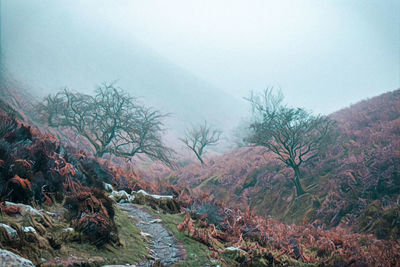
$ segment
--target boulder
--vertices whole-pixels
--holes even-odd
[[[135,193],[140,194],[151,197],[155,199],[161,199],[159,200],[166,199],[173,199],[173,196],[167,195],[162,195],[150,194],[143,190],[140,190]]]
[[[6,230],[8,234],[12,239],[13,237],[13,239],[18,237],[18,235],[17,231],[8,225],[6,224],[0,223],[0,227]]]
[[[126,192],[127,191],[122,190],[120,191],[112,191],[112,192],[109,197],[114,201],[118,203],[130,202],[130,201],[132,198],[133,197]]]
[[[133,202],[137,204],[146,205],[147,205],[153,208],[153,209],[160,210],[170,213],[179,213],[180,211],[180,206],[178,202],[171,196],[166,196],[150,194],[148,193],[143,190],[139,190],[138,192],[132,192],[132,194],[135,198]]]
[[[31,261],[24,258],[12,252],[6,250],[0,249],[0,266],[17,267],[35,267],[35,266]]]

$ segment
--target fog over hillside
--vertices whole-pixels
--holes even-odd
[[[85,93],[92,93],[96,86],[104,82],[113,82],[144,102],[171,114],[167,122],[169,128],[178,135],[183,131],[184,126],[206,120],[211,122],[224,130],[228,130],[236,125],[240,116],[246,112],[244,101],[226,93],[158,54],[150,48],[126,33],[114,32],[109,28],[100,28],[95,25],[82,23],[85,19],[82,14],[76,14],[63,10],[68,7],[63,3],[59,6],[49,1],[39,1],[28,3],[19,1],[15,2],[7,1],[3,5],[4,22],[3,27],[4,35],[5,65],[14,78],[22,82],[35,95],[40,97],[65,87]],[[12,10],[13,16],[6,11]],[[26,18],[21,23],[20,17]]]
[[[105,82],[117,81],[117,85],[140,97],[145,102],[172,114],[167,125],[179,134],[188,123],[206,120],[229,133],[248,112],[248,103],[242,99],[252,90],[260,91],[270,86],[280,87],[290,105],[304,107],[319,113],[327,114],[365,98],[399,87],[399,17],[396,13],[400,8],[397,1],[388,1],[384,6],[375,1],[348,3],[344,1],[316,3],[298,1],[277,3],[265,1],[221,1],[217,3],[210,1],[199,3],[192,1],[128,1],[88,0],[84,1],[16,0],[1,0],[1,16],[2,43],[5,66],[11,75],[39,97],[64,87],[84,92],[92,92],[96,85]]]
[[[101,0],[0,0],[0,266],[88,266],[193,267],[350,266],[383,267],[400,265],[400,0]]]

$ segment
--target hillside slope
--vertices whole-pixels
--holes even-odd
[[[290,170],[284,167],[269,153],[263,147],[240,148],[209,160],[206,167],[194,163],[172,172],[157,166],[142,172],[150,180],[165,179],[174,185],[190,187],[196,194],[206,193],[227,204],[242,208],[251,207],[259,216],[272,216],[291,223],[313,222],[321,226],[330,227],[340,224],[359,225],[361,230],[373,232],[383,237],[396,239],[400,237],[396,231],[384,227],[385,221],[377,224],[384,228],[381,234],[377,233],[377,226],[370,227],[371,222],[381,215],[375,214],[366,215],[371,206],[389,210],[397,214],[400,195],[399,164],[400,138],[400,89],[361,102],[330,115],[333,119],[337,120],[340,137],[327,154],[303,167],[304,178],[302,182],[308,193],[300,199],[296,199],[291,182],[286,177],[292,175]],[[393,229],[400,229],[398,223]]]
[[[80,147],[68,146],[51,134],[18,116],[6,102],[2,100],[0,116],[0,241],[1,251],[24,257],[41,266],[97,266],[132,263],[141,266],[161,266],[154,256],[167,264],[178,261],[176,266],[315,266],[399,266],[400,250],[398,239],[398,207],[395,202],[398,195],[397,170],[398,116],[392,105],[387,105],[383,123],[363,125],[373,117],[380,102],[375,105],[367,102],[369,112],[356,121],[360,132],[351,131],[346,135],[344,126],[341,141],[321,160],[304,169],[307,176],[304,182],[309,193],[299,198],[294,197],[293,188],[284,176],[290,171],[282,168],[273,156],[260,147],[239,149],[208,161],[208,166],[189,165],[173,173],[156,165],[142,173],[156,177],[167,177],[154,183],[144,181],[143,176],[129,164],[122,165],[103,159],[95,159]],[[275,215],[286,222],[303,221],[304,225],[298,226],[286,224],[264,216]],[[362,230],[376,235],[356,233],[344,224],[354,225],[355,219]],[[382,147],[381,158],[366,162],[367,156]],[[163,235],[168,243],[169,258],[164,256],[165,244],[159,241]],[[396,91],[387,96],[391,101],[398,102],[400,94]],[[372,144],[369,148],[359,141],[368,137]],[[118,204],[127,203],[129,214],[120,209]],[[254,208],[261,217],[251,212],[248,207]],[[15,97],[12,87],[8,87],[11,94],[11,99]],[[145,193],[168,193],[164,196]],[[379,173],[378,184],[374,182]]]

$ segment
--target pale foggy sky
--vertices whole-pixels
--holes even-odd
[[[55,13],[46,23],[55,24],[65,16],[73,20],[74,27],[82,26],[108,33],[127,43],[132,40],[150,48],[173,63],[189,71],[209,83],[238,98],[248,95],[249,90],[262,90],[269,86],[280,87],[289,103],[295,106],[301,106],[319,113],[329,113],[365,98],[374,96],[386,91],[397,89],[400,85],[399,53],[400,41],[399,33],[400,13],[400,1],[387,0],[287,1],[234,1],[230,0],[174,1],[148,0],[144,1],[122,0],[82,0],[78,1],[64,0],[55,1],[41,0],[2,0],[3,6],[2,14],[14,22],[20,20],[23,25],[25,17],[17,13],[22,8],[30,18],[44,14]],[[60,28],[57,34],[70,33],[69,29]],[[17,40],[19,39],[9,31],[8,36]],[[50,36],[49,42],[57,41],[54,36]],[[72,36],[71,42],[80,42]],[[24,34],[19,30],[13,34]],[[7,7],[12,13],[7,13]],[[23,27],[29,29],[29,24]]]
[[[103,25],[113,24],[116,28],[137,38],[177,64],[183,66],[210,83],[238,97],[246,96],[249,90],[261,90],[268,86],[281,87],[288,101],[292,104],[306,107],[318,112],[328,113],[365,98],[400,87],[399,60],[400,39],[399,35],[400,1],[373,1],[369,0],[347,1],[230,1],[127,1],[119,0],[110,5],[109,1],[102,1],[90,15],[90,20],[97,21],[100,17],[104,19]],[[82,4],[80,11],[86,14],[88,8],[93,4]]]

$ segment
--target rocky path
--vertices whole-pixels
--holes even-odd
[[[147,236],[152,241],[150,242],[151,246],[150,254],[154,259],[154,261],[141,264],[137,266],[151,266],[155,261],[159,260],[163,265],[159,265],[153,264],[156,266],[169,266],[181,260],[183,257],[182,249],[171,233],[161,224],[161,220],[152,215],[146,211],[141,209],[134,205],[127,203],[123,204],[119,204],[122,208],[130,213],[133,217],[137,219],[136,226],[142,231],[142,235]]]

